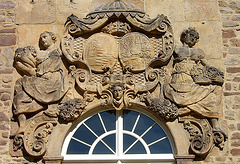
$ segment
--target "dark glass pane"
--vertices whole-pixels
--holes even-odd
[[[159,125],[155,124],[155,125],[148,133],[143,136],[144,141],[148,144],[149,144],[157,140],[166,136],[166,135],[165,133]]]
[[[104,130],[99,118],[98,115],[94,115],[94,116],[87,120],[85,123],[93,132],[99,136],[101,136],[104,132]]]
[[[123,134],[123,152],[125,152],[128,148],[129,147],[133,144],[131,143],[135,143],[133,142],[137,140],[135,137],[125,134]]]
[[[136,121],[137,117],[139,113],[134,111],[126,110],[124,110],[123,117],[123,129],[125,130],[132,131],[134,125]]]
[[[90,147],[87,146],[72,139],[70,142],[69,146],[68,147],[67,154],[88,154]]]
[[[138,134],[140,136],[151,126],[154,124],[154,121],[148,117],[142,114],[141,115],[135,130],[134,133]]]
[[[96,146],[93,152],[93,154],[114,154],[101,142],[99,142]]]
[[[151,154],[155,154],[166,153],[172,153],[172,151],[170,143],[168,139],[167,138],[157,143],[152,145],[149,147],[151,152]]]
[[[105,125],[107,131],[115,130],[116,128],[116,112],[115,110],[112,110],[108,111],[100,113],[103,121]]]
[[[138,141],[130,150],[127,150],[129,151],[125,154],[146,154],[146,151],[144,147],[141,142]]]
[[[115,153],[116,151],[116,134],[112,134],[112,135],[107,136],[104,138],[103,139],[104,142],[110,147],[111,147],[111,148]]]
[[[82,124],[78,130],[77,130],[73,136],[73,137],[78,139],[82,141],[91,145],[96,139],[96,137],[83,125]]]

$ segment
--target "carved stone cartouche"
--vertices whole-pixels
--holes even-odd
[[[19,123],[19,129],[13,136],[13,151],[18,152],[23,151],[32,157],[42,158],[46,153],[48,144],[52,132],[60,130],[54,127],[61,128],[62,124],[71,124],[89,110],[100,108],[113,108],[117,110],[139,107],[153,111],[165,122],[178,120],[183,124],[183,128],[188,132],[190,149],[189,154],[193,153],[197,156],[204,156],[208,154],[214,145],[222,148],[227,136],[221,130],[218,122],[223,80],[223,73],[218,69],[207,64],[204,58],[204,51],[193,47],[199,39],[199,34],[193,29],[185,30],[181,36],[182,46],[175,48],[173,63],[173,73],[170,72],[170,62],[174,49],[173,32],[169,20],[163,15],[159,15],[154,19],[148,18],[145,12],[138,9],[131,4],[120,0],[116,0],[103,5],[91,12],[83,19],[73,15],[69,16],[66,22],[63,36],[60,45],[62,49],[58,48],[56,35],[51,32],[45,32],[41,34],[39,42],[39,51],[30,46],[17,49],[15,55],[15,68],[24,75],[16,83],[13,105],[14,109],[14,115]],[[63,69],[62,58],[68,68]],[[68,70],[68,76],[66,76],[64,70]]]

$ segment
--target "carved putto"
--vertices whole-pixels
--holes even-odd
[[[14,60],[16,69],[23,76],[16,81],[13,105],[13,121],[17,127],[12,135],[12,147],[14,156],[20,156],[24,153],[40,159],[46,154],[49,139],[56,126],[60,129],[64,125],[74,124],[80,120],[81,116],[93,109],[96,110],[102,108],[120,110],[127,108],[142,108],[156,114],[164,123],[175,121],[182,124],[189,136],[190,154],[201,156],[207,155],[214,145],[222,148],[227,138],[218,121],[220,113],[221,103],[222,85],[224,81],[224,74],[218,69],[209,65],[204,57],[204,51],[194,47],[199,38],[198,32],[192,28],[185,30],[181,36],[182,45],[175,47],[172,28],[169,20],[162,14],[153,19],[148,18],[145,12],[138,9],[131,4],[120,0],[116,0],[101,6],[88,14],[85,19],[72,15],[67,18],[63,35],[59,45],[57,35],[48,31],[41,33],[39,41],[39,48],[28,46],[16,49]]]

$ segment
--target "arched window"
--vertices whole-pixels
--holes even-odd
[[[86,162],[99,163],[103,162],[106,163],[163,163],[174,163],[174,156],[173,158],[174,147],[171,141],[171,137],[164,126],[152,115],[147,115],[144,113],[137,111],[123,109],[119,111],[113,110],[104,111],[91,116],[79,123],[68,135],[65,140],[62,151],[62,155],[64,158],[64,163],[75,163],[73,162],[82,163]]]

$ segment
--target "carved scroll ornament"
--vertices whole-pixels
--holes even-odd
[[[17,80],[15,87],[15,93],[13,103],[14,122],[18,122],[18,127],[12,135],[13,151],[17,153],[22,151],[33,157],[41,158],[46,154],[48,141],[55,127],[64,124],[70,124],[77,120],[86,112],[94,107],[121,110],[127,108],[142,107],[157,114],[163,122],[174,121],[178,120],[189,135],[190,149],[189,153],[198,156],[204,156],[208,154],[214,145],[222,148],[228,136],[222,131],[218,121],[220,112],[222,87],[224,77],[222,72],[216,68],[209,65],[204,58],[204,51],[193,47],[199,39],[199,34],[193,29],[185,30],[180,38],[184,45],[174,47],[173,31],[169,20],[163,15],[159,15],[154,19],[148,18],[146,14],[129,3],[120,0],[116,0],[98,8],[82,19],[72,15],[67,19],[63,36],[60,45],[57,45],[57,36],[51,32],[45,32],[40,35],[39,50],[30,46],[17,49],[15,55],[15,67],[23,77]],[[173,65],[170,64],[169,60],[173,60]]]

